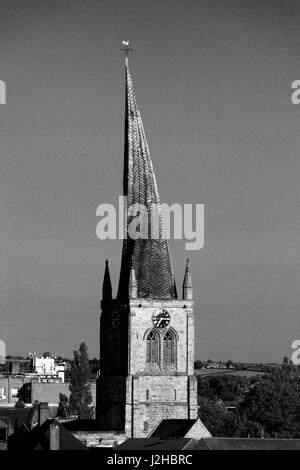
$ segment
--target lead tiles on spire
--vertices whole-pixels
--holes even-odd
[[[128,238],[124,240],[123,245],[118,297],[123,298],[128,297],[129,281],[131,267],[134,267],[136,276],[138,297],[169,299],[177,298],[174,274],[167,241],[164,236],[162,214],[159,206],[160,202],[158,189],[144,129],[134,91],[127,58],[126,56],[125,123],[124,166],[123,187],[125,197],[126,195],[128,208],[137,203],[142,204],[147,208],[149,215],[145,223],[147,223],[148,239],[134,239]],[[151,224],[151,208],[152,204],[158,205],[155,230],[158,235],[156,239],[151,238],[152,229]],[[127,218],[127,229],[131,220]]]

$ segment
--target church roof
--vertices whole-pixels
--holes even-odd
[[[152,432],[149,437],[156,438],[183,438],[188,432],[195,423],[197,419],[163,419],[159,424]]]
[[[194,445],[193,440],[186,438],[169,439],[149,438],[129,438],[124,442],[118,446],[117,446],[116,450],[129,451],[133,450],[137,451],[142,450],[155,451],[159,451],[163,450],[172,451],[189,449],[192,442],[192,448]]]
[[[135,204],[141,204],[147,209],[143,215],[136,214],[141,222],[139,229],[143,234],[144,238],[128,237],[123,241],[123,246],[118,294],[118,298],[128,298],[128,292],[130,272],[134,267],[137,283],[137,297],[147,297],[161,299],[170,299],[177,298],[174,275],[168,245],[165,238],[158,189],[143,125],[135,96],[127,58],[126,58],[125,126],[124,161],[123,192],[127,199],[127,209]],[[127,218],[127,230],[135,216],[130,214]]]
[[[163,419],[159,424],[151,433],[148,437],[155,438],[192,438],[194,439],[207,438],[211,437],[211,434],[200,419],[199,417],[195,419]]]

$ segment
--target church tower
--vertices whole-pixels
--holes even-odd
[[[102,294],[100,325],[100,375],[97,381],[96,419],[100,421],[103,430],[114,431],[125,431],[128,437],[146,437],[162,419],[193,419],[197,417],[197,382],[194,372],[194,323],[192,282],[189,261],[186,266],[182,290],[182,298],[178,299],[172,264],[167,241],[164,237],[164,230],[158,190],[142,121],[135,97],[128,62],[126,49],[125,78],[125,131],[123,193],[127,198],[127,209],[137,204],[143,204],[146,210],[140,221],[140,231],[148,234],[148,238],[132,238],[128,235],[123,241],[120,275],[117,298],[113,299],[108,262],[106,262]],[[127,215],[127,230],[134,216]]]

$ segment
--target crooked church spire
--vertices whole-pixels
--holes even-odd
[[[136,276],[138,297],[147,297],[161,299],[168,299],[177,298],[174,275],[168,245],[164,235],[163,223],[158,190],[149,150],[140,113],[137,104],[134,92],[126,52],[125,77],[125,127],[124,160],[123,191],[127,199],[127,209],[135,204],[143,204],[147,209],[147,213],[142,222],[143,228],[148,234],[148,239],[134,238],[124,239],[123,243],[120,278],[118,292],[118,299],[126,299],[129,294],[129,280],[132,267]],[[127,229],[132,221],[133,217],[127,216]],[[151,210],[153,203],[157,207],[156,211]]]

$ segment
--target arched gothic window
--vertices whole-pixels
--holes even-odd
[[[148,335],[146,340],[147,344],[147,348],[146,359],[147,363],[159,363],[159,339],[157,334],[152,330]]]
[[[175,364],[176,339],[172,333],[173,332],[167,331],[163,339],[163,359],[164,363]]]

